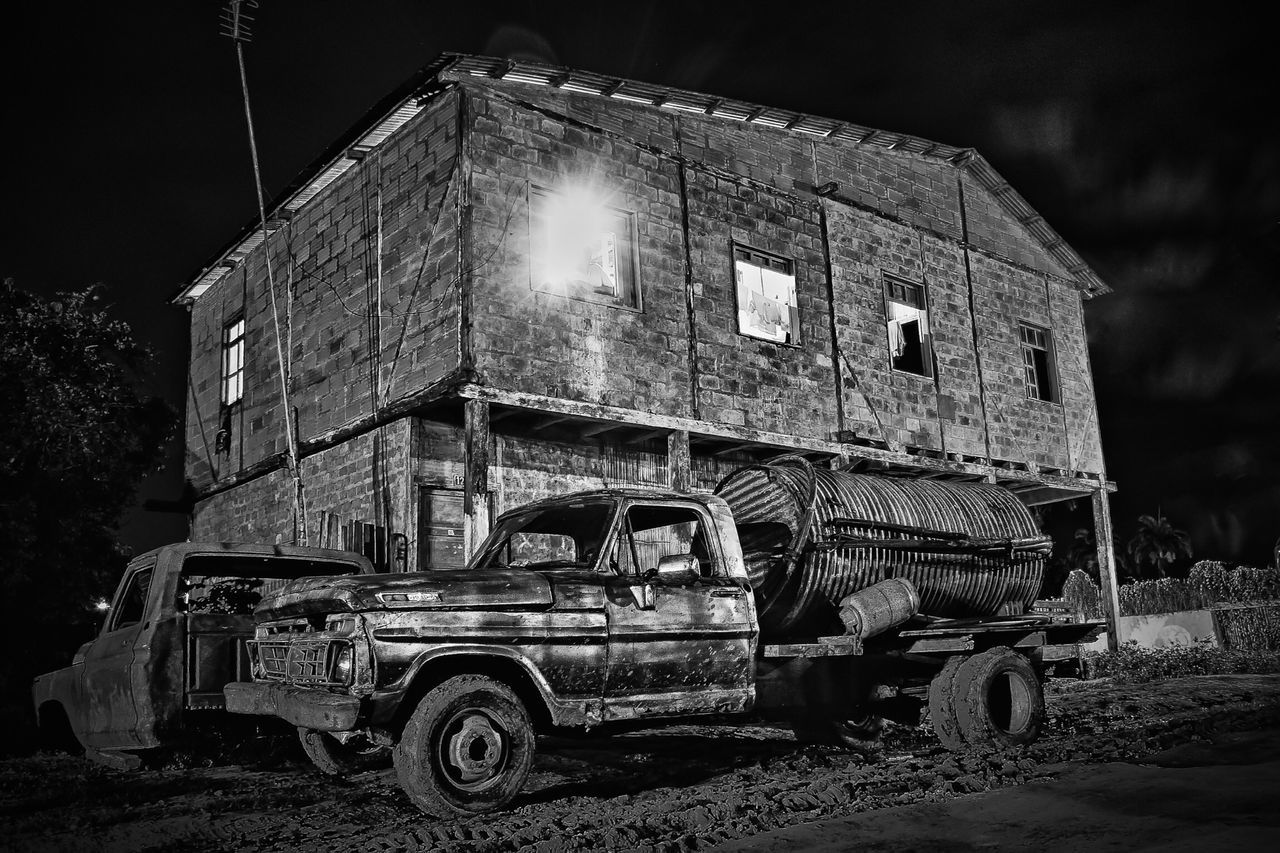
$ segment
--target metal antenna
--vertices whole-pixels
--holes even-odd
[[[229,0],[227,6],[222,10],[220,34],[228,37],[239,43],[249,43],[252,39],[251,27],[254,17],[247,12],[246,7],[255,11],[258,7],[258,0]]]
[[[295,423],[296,414],[293,408],[289,388],[289,351],[283,338],[286,333],[292,339],[292,287],[286,289],[285,330],[282,334],[270,248],[270,238],[263,185],[251,109],[243,49],[243,45],[251,39],[249,28],[252,18],[243,9],[257,9],[257,0],[230,0],[222,15],[222,33],[233,40],[235,47],[262,233],[262,246],[273,323],[283,415],[282,424],[285,439],[287,467],[294,481],[295,543],[308,545],[306,504],[302,469]]]

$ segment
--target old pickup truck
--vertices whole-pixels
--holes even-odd
[[[47,743],[85,751],[89,757],[115,764],[136,765],[138,752],[173,744],[204,723],[215,721],[224,709],[223,685],[248,675],[244,640],[253,635],[252,609],[264,595],[298,577],[372,573],[368,559],[349,552],[288,546],[182,543],[165,546],[134,558],[125,570],[97,637],[80,647],[68,667],[37,677],[33,684],[33,700],[42,736]]]
[[[1075,657],[1075,644],[1096,635],[1099,623],[1074,623],[1026,613],[1038,592],[1049,545],[1025,507],[999,486],[912,481],[815,468],[796,457],[733,472],[709,495],[622,489],[578,493],[542,500],[503,514],[464,570],[298,580],[261,601],[250,651],[253,679],[226,685],[228,711],[273,716],[336,739],[392,746],[398,779],[411,800],[429,815],[464,815],[502,807],[518,793],[533,761],[536,734],[704,715],[730,720],[762,715],[789,719],[802,737],[840,742],[875,735],[884,716],[919,722],[926,705],[935,731],[946,746],[1028,743],[1039,734],[1043,718],[1042,674],[1056,661]]]

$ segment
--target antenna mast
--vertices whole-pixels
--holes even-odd
[[[250,27],[254,18],[245,10],[258,8],[258,0],[229,0],[221,18],[221,34],[231,38],[235,47],[256,190],[256,194],[263,237],[262,242],[275,338],[286,444],[286,463],[294,482],[295,543],[307,545],[306,507],[302,473],[288,380],[289,369],[277,306],[276,289],[268,241],[269,235],[265,209],[265,198],[252,117],[243,48],[252,38]],[[292,288],[286,291],[285,329],[291,340]]]

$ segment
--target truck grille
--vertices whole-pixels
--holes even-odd
[[[256,640],[248,643],[254,661],[255,677],[260,679],[302,684],[332,684],[345,683],[345,679],[335,680],[333,666],[341,650],[352,648],[350,643],[343,640],[295,640],[291,642],[279,642]]]

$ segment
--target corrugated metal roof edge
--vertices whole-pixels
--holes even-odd
[[[1090,296],[1112,292],[1091,267],[1060,237],[975,149],[943,145],[920,137],[867,128],[849,122],[690,91],[558,66],[445,51],[379,103],[305,169],[283,192],[268,212],[268,220],[340,160],[354,143],[423,91],[429,83],[455,67],[472,78],[500,81],[514,73],[520,76],[519,82],[563,88],[577,75],[602,84],[596,97],[609,97],[658,108],[666,104],[685,112],[692,102],[707,100],[706,116],[731,121],[745,121],[781,131],[825,136],[856,144],[873,144],[888,150],[903,148],[918,156],[942,160],[964,170],[995,197],[1002,207],[1017,221],[1074,277],[1081,289]],[[262,226],[256,216],[204,266],[179,287],[170,301],[178,304],[195,298],[187,295],[208,272],[218,267]],[[755,120],[774,112],[790,113],[792,117],[781,126],[774,117],[761,122]],[[830,124],[831,130],[821,134],[798,126]],[[584,84],[568,89],[579,94],[593,94]],[[628,86],[645,93],[643,97],[621,91]],[[739,117],[730,107],[747,108],[746,117]],[[725,116],[715,115],[718,108],[729,111]],[[888,147],[876,137],[894,141]],[[856,138],[850,131],[867,130]]]

